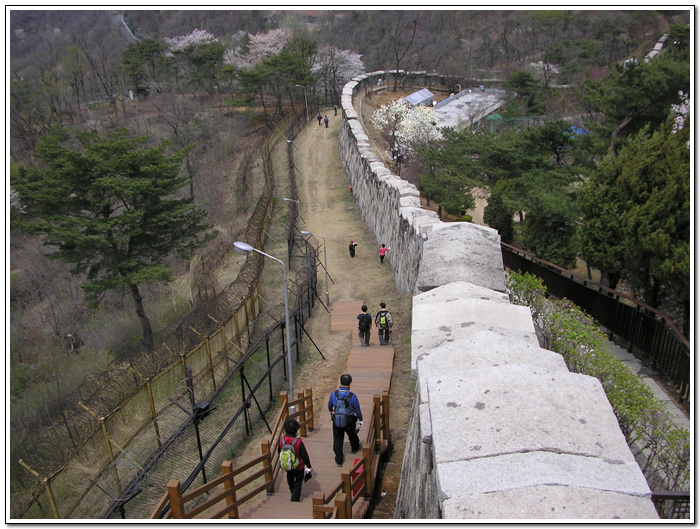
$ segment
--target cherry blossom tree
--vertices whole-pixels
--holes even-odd
[[[233,65],[237,69],[249,70],[256,66],[264,59],[269,58],[280,53],[292,35],[292,31],[288,28],[276,29],[267,32],[250,35],[244,32],[239,32],[231,39],[236,43],[235,47],[228,49],[224,58],[224,63]]]
[[[312,68],[312,72],[318,79],[318,88],[334,100],[338,100],[343,86],[353,78],[365,72],[365,66],[362,60],[362,55],[356,53],[349,50],[340,50],[333,46],[324,46],[319,51],[315,62]]]
[[[206,44],[219,40],[205,30],[194,29],[191,33],[184,35],[171,38],[164,38],[164,40],[167,45],[170,52],[184,49],[190,46],[197,46],[202,44]]]

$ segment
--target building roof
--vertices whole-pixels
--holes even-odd
[[[432,99],[435,95],[427,89],[422,89],[418,91],[405,98],[409,104],[414,105],[420,104],[428,99]]]

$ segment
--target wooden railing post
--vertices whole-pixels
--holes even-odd
[[[352,519],[352,477],[349,469],[345,469],[341,471],[342,490],[345,495],[345,518]]]
[[[382,426],[381,417],[381,404],[379,395],[373,395],[373,408],[374,430],[373,449],[376,451],[381,451]]]
[[[314,425],[313,402],[313,393],[312,388],[307,388],[306,393],[305,408],[310,409],[308,416],[304,419],[309,421],[307,427],[308,431],[314,431]]]
[[[351,509],[350,511],[350,515],[348,515],[347,508],[347,501],[348,495],[342,492],[335,495],[334,508],[337,509],[337,519],[347,519],[351,518]]]
[[[319,508],[325,506],[325,494],[321,491],[314,491],[312,498],[312,519],[324,519],[325,517],[323,512]]]
[[[388,441],[390,436],[389,432],[390,424],[390,416],[389,395],[389,391],[384,391],[382,397],[382,403],[384,422],[383,420],[384,434],[384,438]]]
[[[184,519],[185,515],[184,506],[182,502],[181,484],[179,480],[169,480],[167,486],[168,495],[172,517],[175,519]]]
[[[238,519],[239,517],[237,501],[235,489],[235,484],[233,472],[233,465],[231,461],[223,461],[221,467],[222,475],[226,475],[230,476],[223,482],[225,491],[230,491],[228,496],[226,498],[226,506],[234,506],[232,511],[229,512],[228,516],[229,518]]]
[[[289,396],[287,391],[282,391],[280,394],[280,400],[282,419],[282,423],[287,418],[289,411],[288,413],[288,408]]]
[[[306,416],[306,412],[303,408],[305,407],[306,403],[304,396],[304,391],[298,391],[295,400],[300,400],[301,402],[302,410],[297,409],[297,412],[302,412],[302,413],[297,420],[300,424],[300,437],[307,437],[307,429],[305,421]]]
[[[270,451],[270,441],[266,440],[261,443],[261,447],[262,455],[267,456],[263,462],[263,467],[265,470],[265,478],[266,482],[270,484],[267,490],[268,497],[274,493],[274,484],[272,476],[272,465]]]
[[[373,450],[365,445],[362,449],[363,457],[364,480],[365,482],[365,493],[364,498],[366,502],[370,499],[372,492],[372,483],[371,479],[372,473],[372,460]]]

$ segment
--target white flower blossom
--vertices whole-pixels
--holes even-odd
[[[423,144],[441,137],[432,108],[423,106],[411,107],[405,99],[399,99],[388,105],[384,105],[375,112],[371,119],[373,124],[384,133],[389,135],[392,148],[408,151],[412,151],[417,145]]]
[[[217,41],[218,39],[205,30],[194,29],[190,34],[169,38],[164,38],[165,41],[170,51],[182,50],[188,47]]]
[[[280,53],[289,39],[292,35],[292,31],[288,28],[276,29],[263,33],[259,33],[249,36],[249,41],[245,47],[241,44],[243,36],[242,32],[237,33],[233,38],[239,43],[234,49],[230,49],[225,53],[224,60],[225,64],[231,64],[237,68],[242,69],[248,69],[252,68],[264,59]]]

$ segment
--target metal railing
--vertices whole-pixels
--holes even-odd
[[[689,398],[690,392],[690,345],[688,340],[669,317],[649,305],[550,263],[537,258],[526,252],[505,243],[501,243],[504,266],[515,271],[528,272],[542,279],[550,296],[569,299],[602,326],[640,351],[652,361],[652,367],[667,376],[678,388],[680,403]]]

